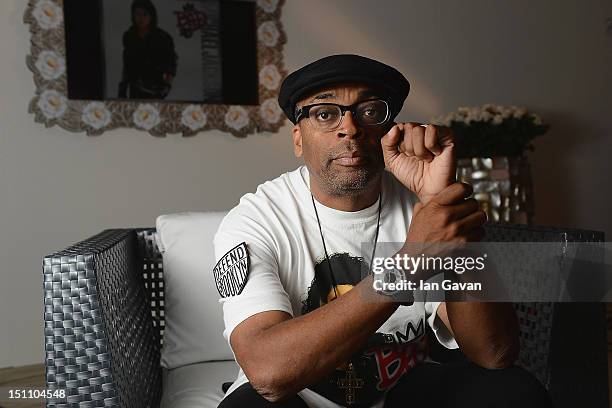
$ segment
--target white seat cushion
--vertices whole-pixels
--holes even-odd
[[[163,368],[172,369],[186,365],[210,361],[217,361],[233,359],[233,354],[223,335],[224,326],[221,305],[212,272],[215,264],[213,238],[226,212],[186,212],[159,216],[156,221],[156,241],[163,258],[165,301],[165,321],[164,342],[161,354],[161,364]]]
[[[217,361],[193,364],[169,370],[164,369],[163,378],[163,396],[160,408],[216,408],[224,395],[221,387],[224,382],[233,382],[237,376],[239,369],[237,362],[233,361]]]

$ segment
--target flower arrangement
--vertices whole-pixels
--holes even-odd
[[[536,114],[528,112],[525,108],[514,106],[507,107],[490,104],[486,104],[479,107],[459,107],[457,111],[441,117],[434,119],[433,123],[450,127],[454,132],[456,140],[456,152],[458,158],[502,156],[514,157],[523,155],[526,150],[533,150],[532,141],[535,137],[542,135],[549,129],[549,125],[543,123],[541,118]]]

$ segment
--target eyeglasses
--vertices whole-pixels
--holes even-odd
[[[390,110],[387,102],[379,99],[373,99],[359,102],[349,106],[347,106],[331,103],[324,103],[308,105],[302,107],[296,111],[296,123],[304,118],[308,118],[313,127],[319,131],[332,131],[339,127],[346,112],[350,111],[358,124],[367,127],[384,125],[390,118]]]

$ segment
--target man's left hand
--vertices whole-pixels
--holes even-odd
[[[434,196],[455,181],[456,175],[456,166],[454,154],[454,137],[452,131],[447,127],[429,124],[425,127],[419,123],[410,122],[395,124],[387,134],[382,137],[381,142],[386,168],[406,187],[417,194],[424,205]]]

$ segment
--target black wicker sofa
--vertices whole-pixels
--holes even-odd
[[[47,400],[46,407],[96,407],[155,408],[159,406],[163,390],[160,356],[164,330],[164,276],[161,255],[154,240],[155,228],[135,228],[106,230],[68,248],[45,257],[43,261],[45,362],[47,388],[52,389],[66,389],[66,398]],[[521,353],[518,363],[532,372],[549,390],[557,407],[608,407],[607,348],[604,303],[515,303],[521,326]],[[563,243],[569,241],[603,241],[603,233],[564,229],[503,224],[487,224],[487,241],[542,241]],[[434,349],[441,360],[458,357]],[[589,327],[575,335],[579,327]]]

